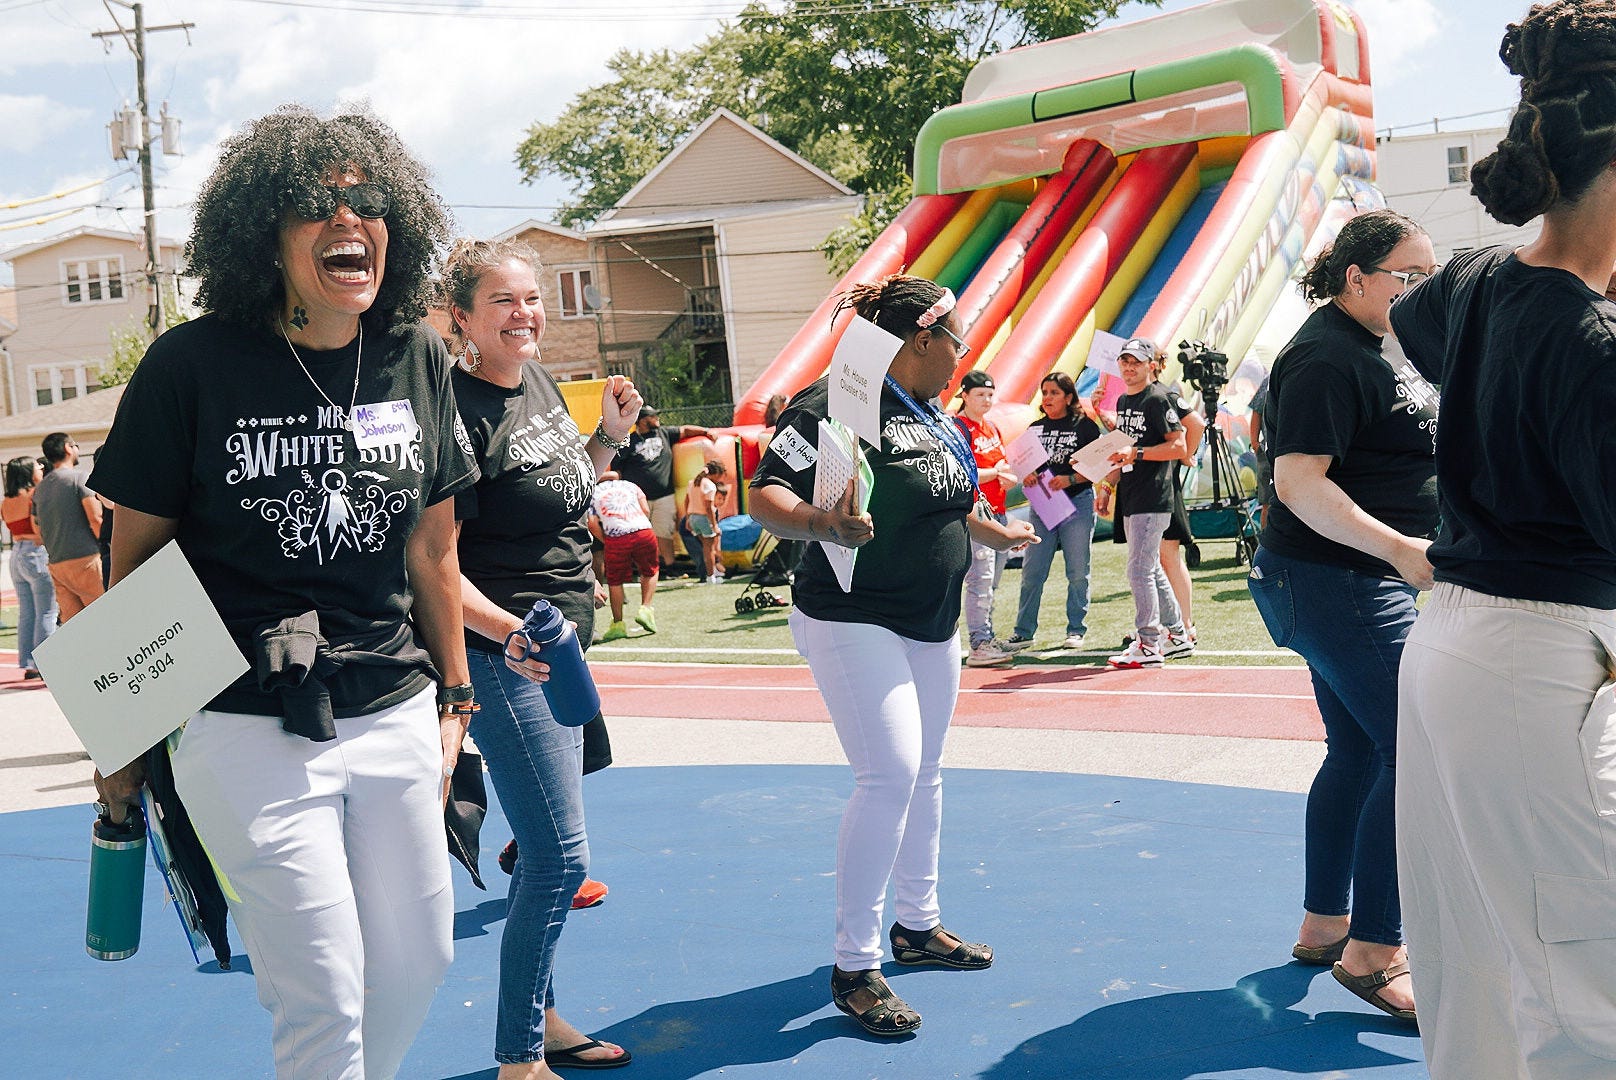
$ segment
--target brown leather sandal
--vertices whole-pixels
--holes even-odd
[[[1341,960],[1349,935],[1344,935],[1340,940],[1324,946],[1316,947],[1307,947],[1297,942],[1292,951],[1293,958],[1305,964],[1320,966],[1331,966]]]
[[[932,965],[961,970],[980,970],[991,966],[994,954],[992,948],[984,944],[964,942],[946,951],[933,946],[939,934],[948,933],[941,925],[926,931],[911,930],[895,922],[888,933],[894,957],[898,963],[911,966]]]
[[[1353,994],[1381,1011],[1401,1020],[1417,1023],[1417,1010],[1397,1008],[1388,1003],[1381,995],[1381,990],[1395,979],[1411,975],[1407,961],[1400,962],[1385,969],[1362,976],[1350,975],[1338,960],[1333,964],[1332,971],[1334,978]]]
[[[917,1012],[893,992],[878,969],[856,972],[845,972],[833,967],[831,987],[833,1001],[838,1010],[853,1018],[867,1033],[882,1037],[897,1037],[910,1034],[921,1026],[922,1020]],[[860,1012],[850,1004],[850,1000],[860,990],[868,990],[876,999],[876,1004]]]

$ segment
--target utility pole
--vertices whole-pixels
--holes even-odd
[[[128,3],[123,0],[103,0],[132,11],[134,19],[133,37],[118,21],[116,14],[108,8],[117,29],[91,33],[92,38],[103,40],[120,37],[130,49],[136,60],[139,135],[138,147],[142,178],[144,217],[144,231],[147,253],[146,275],[151,298],[148,314],[148,324],[153,341],[162,331],[162,297],[160,281],[160,255],[157,238],[154,196],[152,130],[146,84],[146,37],[148,33],[178,30],[188,32],[195,24],[188,22],[145,27],[142,3]],[[165,144],[165,153],[170,152]]]

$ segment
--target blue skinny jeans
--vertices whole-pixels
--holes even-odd
[[[1095,524],[1094,494],[1092,487],[1073,498],[1074,512],[1052,530],[1046,527],[1035,512],[1029,515],[1039,541],[1024,551],[1018,609],[1014,629],[1015,637],[1032,639],[1036,632],[1043,590],[1058,549],[1063,555],[1067,586],[1066,605],[1066,636],[1084,635],[1090,599],[1090,580],[1092,541]]]
[[[556,946],[576,892],[586,878],[589,856],[582,799],[582,728],[565,727],[555,721],[539,686],[506,667],[501,655],[468,649],[472,681],[481,710],[471,720],[470,733],[483,755],[494,787],[520,850],[510,885],[507,920],[502,938],[495,1057],[499,1063],[528,1063],[543,1057],[545,1009],[555,1004],[551,982]]]
[[[1323,916],[1351,915],[1351,936],[1359,941],[1394,946],[1403,943],[1396,863],[1394,800],[1396,769],[1397,681],[1403,646],[1416,620],[1415,589],[1399,579],[1372,576],[1340,567],[1286,557],[1259,546],[1248,585],[1259,612],[1276,645],[1293,649],[1307,661],[1326,734],[1326,757],[1312,785],[1307,803],[1304,908]]]

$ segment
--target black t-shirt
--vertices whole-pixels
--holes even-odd
[[[500,387],[455,368],[453,380],[459,411],[482,475],[476,484],[456,495],[456,517],[462,521],[459,545],[460,569],[494,604],[518,616],[525,616],[538,598],[546,599],[577,625],[581,642],[592,638],[594,614],[590,535],[584,521],[594,493],[595,475],[584,441],[551,375],[534,361],[523,365],[521,387]],[[485,651],[501,651],[504,645],[467,630],[467,646]]]
[[[645,494],[649,501],[673,495],[673,441],[662,427],[653,427],[647,435],[634,431],[629,434],[629,446],[615,455],[614,466],[622,478],[636,484]]]
[[[1264,440],[1271,461],[1291,453],[1331,457],[1326,475],[1364,512],[1406,536],[1435,536],[1437,513],[1434,451],[1437,428],[1438,392],[1393,349],[1383,353],[1380,339],[1331,302],[1313,312],[1275,360],[1263,420]],[[1386,562],[1317,534],[1281,501],[1272,501],[1261,544],[1280,554],[1310,562],[1336,565],[1374,576],[1395,577],[1397,572]]]
[[[1183,429],[1171,396],[1159,383],[1152,382],[1136,394],[1124,394],[1118,398],[1116,411],[1118,428],[1134,438],[1136,445],[1141,449],[1159,445],[1166,441],[1170,433]],[[1115,515],[1119,517],[1148,513],[1171,513],[1174,501],[1174,461],[1140,459],[1122,470],[1116,493]]]
[[[1101,433],[1097,424],[1084,414],[1070,413],[1058,420],[1041,415],[1028,426],[1030,430],[1036,431],[1041,444],[1048,453],[1050,460],[1038,470],[1054,476],[1072,476],[1075,482],[1066,491],[1069,497],[1075,499],[1093,486],[1090,481],[1075,472],[1069,461],[1073,453],[1098,439]]]
[[[1407,354],[1426,376],[1439,384],[1448,416],[1438,444],[1437,473],[1443,528],[1429,552],[1437,579],[1496,596],[1616,610],[1616,341],[1616,306],[1564,269],[1528,266],[1499,246],[1461,255],[1393,306],[1392,325]]]
[[[407,620],[412,598],[406,573],[406,542],[424,510],[474,482],[477,470],[463,444],[449,382],[449,359],[439,334],[420,323],[392,334],[367,324],[357,394],[353,388],[359,341],[329,352],[298,348],[307,376],[281,336],[209,315],[170,329],[151,346],[127,387],[108,438],[97,454],[93,487],[121,507],[178,521],[178,543],[250,664],[258,627],[314,610],[329,644],[425,661]],[[403,701],[430,684],[428,669],[349,661],[325,679],[336,717],[359,715]],[[407,401],[418,431],[374,449],[359,449],[345,418],[351,395],[360,406]],[[216,710],[280,716],[279,696],[260,691],[251,670],[209,704]]]
[[[954,635],[961,609],[962,582],[971,558],[966,516],[974,506],[975,494],[965,469],[918,418],[884,385],[880,402],[882,448],[862,447],[875,476],[868,509],[874,526],[874,539],[859,549],[850,593],[842,591],[819,543],[809,543],[793,585],[794,601],[803,613],[819,620],[876,624],[913,640],[939,642]],[[828,383],[823,378],[793,397],[753,478],[753,488],[780,484],[808,501],[813,497],[816,466],[810,463],[798,470],[776,452],[785,429],[794,430],[809,447],[818,447],[818,421],[828,415]]]

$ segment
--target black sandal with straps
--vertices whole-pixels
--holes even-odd
[[[922,1022],[920,1015],[893,992],[878,969],[849,973],[833,968],[831,986],[833,1002],[840,1011],[850,1016],[867,1032],[873,1035],[887,1038],[907,1035],[917,1030]],[[876,998],[876,1004],[860,1012],[849,1003],[852,998],[859,990],[867,990]]]
[[[941,925],[929,931],[911,930],[895,922],[888,933],[895,960],[901,964],[913,966],[924,965],[940,966],[960,970],[980,970],[991,966],[994,954],[992,948],[984,944],[964,942],[948,950],[932,947],[939,934],[948,933]]]

